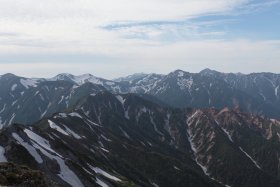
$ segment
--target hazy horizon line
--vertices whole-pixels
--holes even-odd
[[[8,72],[0,75],[0,77],[5,76],[3,75],[11,74],[18,77],[34,79],[41,79],[39,78],[46,79],[50,79],[55,77],[59,75],[68,75],[76,77],[85,75],[89,75],[98,78],[100,78],[108,80],[114,80],[131,76],[136,75],[147,75],[151,74],[162,75],[164,76],[177,71],[182,71],[186,73],[197,74],[201,73],[202,71],[206,71],[206,70],[220,73],[227,74],[236,74],[245,75],[258,74],[267,73],[279,75],[280,73],[278,72],[261,71],[257,72],[253,71],[249,73],[235,72],[229,72],[219,71],[214,69],[208,68],[203,68],[199,71],[189,71],[182,69],[176,69],[167,73],[148,72],[133,72],[130,74],[129,74],[122,76],[111,78],[107,78],[100,76],[96,76],[92,73],[85,73],[77,74],[73,73],[63,72],[49,76],[44,76],[40,77],[36,76],[29,76],[21,75],[16,73]]]

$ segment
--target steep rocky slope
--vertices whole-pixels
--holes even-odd
[[[25,164],[32,168],[41,170],[49,177],[61,186],[124,186],[128,185],[137,186],[233,186],[279,186],[279,144],[280,122],[268,118],[264,118],[234,110],[225,109],[221,110],[207,109],[203,110],[193,109],[174,109],[160,106],[133,94],[115,95],[108,92],[102,92],[95,95],[91,95],[79,101],[73,110],[66,113],[58,113],[49,118],[44,119],[30,126],[14,125],[3,129],[0,134],[0,142],[2,157],[9,161],[19,164]],[[18,156],[19,152],[22,156]]]

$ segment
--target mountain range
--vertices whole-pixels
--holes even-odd
[[[45,186],[96,186],[156,186],[164,187],[179,186],[220,186],[245,187],[280,186],[280,112],[279,97],[280,75],[269,73],[238,74],[228,73],[221,73],[210,69],[206,69],[198,73],[192,73],[176,70],[166,75],[154,74],[137,74],[112,80],[108,80],[88,74],[77,76],[69,74],[61,74],[49,79],[43,78],[29,78],[19,77],[12,74],[5,74],[0,77],[0,120],[1,124],[0,137],[0,162],[9,162],[27,166],[33,170],[39,170],[51,183]]]
[[[179,70],[174,71],[167,75],[149,74],[137,74],[114,80],[107,80],[88,74],[77,76],[69,74],[61,74],[49,79],[39,78],[34,79],[19,77],[12,74],[6,74],[0,77],[0,83],[1,87],[0,94],[0,124],[4,126],[14,123],[29,124],[33,123],[44,117],[48,117],[57,112],[65,110],[72,107],[77,101],[90,94],[94,94],[106,90],[112,93],[117,94],[134,93],[159,104],[179,108],[191,107],[196,108],[209,108],[213,107],[219,109],[227,107],[232,108],[238,108],[242,111],[278,119],[280,118],[280,94],[279,90],[280,82],[280,75],[269,73],[257,73],[246,75],[242,74],[222,73],[212,70],[206,69],[198,73],[190,73]]]

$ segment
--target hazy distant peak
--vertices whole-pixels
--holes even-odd
[[[200,74],[205,75],[213,75],[219,73],[221,72],[218,72],[218,71],[207,68],[199,72]]]
[[[8,78],[17,77],[17,76],[11,73],[7,73],[1,76],[2,77],[4,78],[4,77]]]
[[[71,79],[75,77],[74,75],[66,73],[62,73],[57,75],[54,77],[50,79],[54,80],[60,80]]]
[[[183,77],[190,74],[191,73],[178,69],[174,71],[172,71],[172,72],[168,74],[168,76]]]
[[[150,74],[142,73],[134,73],[136,74],[132,74],[124,77],[120,77],[112,80],[118,82],[124,81],[128,81],[128,82],[135,79],[139,79],[144,77]]]

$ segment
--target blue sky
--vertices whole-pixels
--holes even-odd
[[[241,72],[245,73],[267,71],[280,73],[280,0],[159,0],[105,0],[101,1],[95,0],[45,0],[41,2],[34,0],[0,0],[1,5],[6,5],[0,7],[0,75],[9,72],[30,77],[50,77],[62,72],[77,74],[88,73],[108,78],[112,78],[138,72],[146,72],[167,73],[176,69],[181,69],[192,72],[197,72],[205,68],[209,68],[225,72]]]

